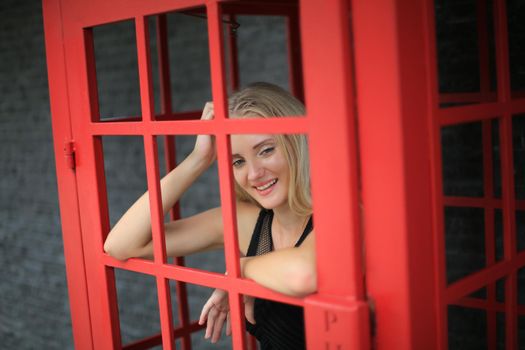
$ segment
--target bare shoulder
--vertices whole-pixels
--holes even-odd
[[[243,255],[246,255],[253,231],[257,221],[261,208],[251,203],[238,201],[236,204],[237,214],[238,233],[239,243],[239,248]]]
[[[310,249],[315,249],[315,230],[312,230],[304,240],[302,244],[301,243],[301,247],[304,247]]]

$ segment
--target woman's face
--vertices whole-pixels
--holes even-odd
[[[274,135],[232,135],[231,139],[233,171],[234,177],[239,186],[243,189],[263,207],[267,209],[273,209],[288,204],[289,173],[289,167],[283,152]]]

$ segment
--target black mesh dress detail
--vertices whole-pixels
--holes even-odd
[[[246,328],[250,334],[254,335],[259,342],[261,350],[289,350],[300,349],[302,350],[306,348],[305,341],[304,318],[303,308],[297,306],[256,298],[254,302],[254,317],[257,324],[254,325],[246,321]],[[248,249],[247,256],[253,256],[262,255],[273,251],[273,243],[271,233],[271,228],[273,216],[273,211],[263,209],[260,213]],[[313,227],[312,218],[310,218],[301,236],[295,245],[296,248],[301,244],[311,231]]]

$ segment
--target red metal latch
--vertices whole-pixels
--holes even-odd
[[[369,350],[371,346],[370,319],[370,311],[368,303],[364,301],[351,301],[340,298],[336,298],[319,295],[314,295],[305,299],[305,320],[308,349],[331,350]]]
[[[66,159],[66,163],[69,169],[75,169],[75,164],[76,166],[75,159],[75,145],[73,141],[66,141],[64,144],[64,155]]]

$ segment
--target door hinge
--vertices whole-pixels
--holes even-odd
[[[76,166],[75,157],[75,143],[72,141],[66,141],[64,144],[64,154],[66,161],[67,167],[74,170]]]

